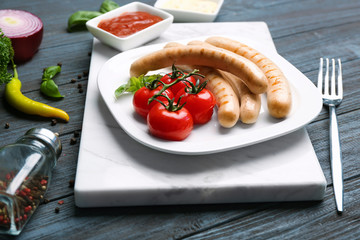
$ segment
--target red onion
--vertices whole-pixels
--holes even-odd
[[[41,43],[43,35],[43,24],[40,18],[29,12],[20,10],[3,9],[5,10],[0,10],[0,28],[7,37],[11,39],[13,47],[15,53],[14,60],[17,64],[31,59],[37,51]]]

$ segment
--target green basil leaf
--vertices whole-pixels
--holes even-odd
[[[122,85],[115,90],[115,97],[116,99],[120,97],[122,94],[126,93],[128,88],[128,84],[124,84]]]
[[[122,85],[115,90],[115,98],[119,98],[122,94],[129,93],[133,93],[137,91],[137,90],[141,88],[140,85],[140,81],[139,79],[135,77],[131,77],[128,82]]]
[[[146,86],[145,85],[150,83],[157,79],[161,79],[163,76],[159,74],[155,74],[151,75],[148,75],[142,76],[142,79],[140,79],[142,83],[142,86]]]
[[[115,2],[111,0],[105,0],[104,2],[103,0],[102,6],[101,4],[100,11],[101,13],[105,13],[115,9],[119,7],[119,5]]]
[[[95,11],[77,11],[69,17],[68,22],[68,28],[67,28],[69,32],[84,30],[86,30],[86,22],[91,19],[101,15],[102,13]]]
[[[61,67],[59,66],[51,66],[47,68],[46,68],[43,73],[43,77],[41,78],[46,79],[50,79],[54,78],[55,75],[61,72]]]
[[[141,88],[145,86],[153,81],[162,77],[162,75],[158,74],[153,74],[155,75],[151,75],[145,76],[147,75],[141,75],[138,77],[131,77],[128,82],[122,85],[115,90],[115,98],[119,98],[122,94],[129,93],[134,93]]]
[[[54,78],[57,74],[61,72],[61,67],[57,65],[58,66],[51,66],[46,68],[43,73],[42,79],[42,83],[40,88],[41,92],[47,96],[55,98],[59,98],[63,97],[60,93],[56,84],[53,80],[52,78]]]
[[[58,89],[58,87],[55,82],[51,79],[47,79],[43,81],[40,88],[41,92],[47,96],[55,98],[61,98],[63,97],[60,93]]]
[[[140,78],[132,77],[130,79],[129,89],[128,87],[128,92],[135,92],[143,86],[142,84],[141,77]]]

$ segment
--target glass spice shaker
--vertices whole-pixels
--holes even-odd
[[[33,128],[28,131],[14,143],[0,148],[0,234],[18,235],[30,218],[42,200],[47,189],[51,176],[51,171],[55,166],[57,160],[61,153],[62,149],[60,140],[56,134],[49,130],[44,128]]]

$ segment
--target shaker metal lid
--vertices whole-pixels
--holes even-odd
[[[41,139],[52,146],[55,152],[57,158],[59,157],[62,151],[62,147],[61,142],[57,134],[45,128],[33,128],[29,130],[28,130],[25,135],[32,136],[36,137]]]

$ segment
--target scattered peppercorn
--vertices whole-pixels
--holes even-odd
[[[42,201],[46,204],[50,202],[47,198],[46,198]]]
[[[77,78],[80,79],[82,78],[82,75],[80,74],[78,74]]]
[[[80,136],[80,132],[76,130],[74,132],[74,137],[79,137]]]
[[[81,89],[82,88],[82,84],[80,83],[77,85],[78,89]]]
[[[76,144],[77,140],[76,138],[71,138],[70,141],[71,146],[72,145]]]
[[[60,212],[60,208],[58,207],[55,208],[55,213],[59,213]]]
[[[69,188],[74,188],[75,182],[74,180],[69,180]]]
[[[57,124],[57,120],[56,119],[52,119],[51,121],[51,125],[54,126]]]
[[[7,129],[11,126],[10,125],[9,123],[5,123],[4,128]]]
[[[75,83],[77,80],[73,78],[72,80],[71,78],[71,83]]]
[[[86,77],[89,75],[89,71],[83,71],[83,76]]]
[[[60,62],[56,64],[59,66],[62,67],[62,63]]]
[[[79,93],[83,93],[84,90],[81,88],[79,89]]]

